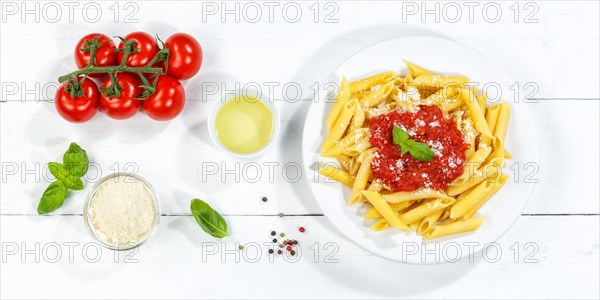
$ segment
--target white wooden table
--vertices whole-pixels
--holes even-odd
[[[0,30],[1,150],[2,174],[0,216],[1,251],[0,294],[1,298],[79,298],[83,297],[156,298],[310,298],[314,297],[337,298],[500,298],[511,297],[562,298],[599,298],[599,157],[600,46],[599,1],[548,1],[530,2],[501,1],[477,5],[460,2],[426,2],[359,1],[278,3],[244,2],[141,1],[135,2],[20,2],[2,1]],[[445,36],[479,50],[504,68],[532,102],[531,107],[540,141],[539,172],[532,177],[540,182],[520,220],[498,241],[501,256],[476,254],[473,261],[421,266],[390,262],[363,251],[337,231],[317,205],[299,171],[303,121],[313,95],[313,85],[322,81],[333,68],[354,52],[379,41],[410,35]],[[189,102],[181,117],[169,123],[156,123],[142,114],[120,123],[100,114],[90,122],[79,125],[68,124],[56,114],[52,101],[56,77],[73,69],[72,50],[77,40],[88,32],[102,32],[112,36],[142,30],[165,37],[178,30],[194,34],[204,46],[205,60],[200,74],[185,84]],[[82,211],[85,194],[95,180],[116,170],[136,171],[154,185],[161,199],[162,215],[156,235],[135,252],[114,253],[94,245],[83,224]],[[219,153],[211,144],[205,127],[208,110],[223,88],[231,89],[254,82],[266,89],[272,85],[283,120],[280,144],[255,163],[238,162]],[[64,206],[49,216],[37,216],[36,205],[50,177],[44,167],[47,162],[59,159],[72,140],[87,149],[93,163],[84,191],[70,195]],[[217,241],[204,233],[189,214],[189,201],[196,196],[207,200],[227,218],[232,236]],[[303,254],[298,259],[270,259],[263,244],[271,239],[270,230],[283,231],[300,242]],[[530,174],[520,165],[520,177]],[[303,235],[297,231],[298,225],[307,228]]]

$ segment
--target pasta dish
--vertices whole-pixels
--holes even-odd
[[[426,240],[476,230],[486,218],[476,213],[507,181],[509,176],[501,171],[505,160],[511,158],[504,145],[511,111],[506,101],[488,106],[487,95],[468,83],[469,77],[439,74],[407,61],[408,75],[401,76],[391,71],[350,82],[343,78],[336,99],[326,120],[329,132],[320,148],[322,157],[336,158],[340,164],[325,164],[320,166],[319,173],[351,188],[348,204],[363,203],[367,208],[364,218],[372,221],[371,229],[378,231],[391,228],[403,231],[415,231]]]

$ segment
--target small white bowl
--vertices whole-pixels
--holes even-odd
[[[235,158],[242,159],[252,159],[261,157],[270,149],[277,139],[280,131],[280,116],[274,104],[270,101],[265,101],[262,93],[252,88],[245,88],[247,89],[236,90],[235,94],[227,93],[217,102],[212,107],[208,117],[207,125],[210,137],[212,141],[218,149]],[[234,152],[226,147],[219,139],[216,128],[216,117],[222,106],[228,101],[238,96],[251,96],[256,98],[267,106],[272,113],[273,121],[273,130],[269,142],[262,148],[254,152],[242,154]]]
[[[83,217],[88,232],[93,239],[101,245],[109,249],[122,251],[123,250],[129,250],[139,246],[149,239],[155,232],[158,226],[159,220],[161,215],[160,202],[156,193],[156,192],[152,186],[147,180],[136,174],[125,172],[116,172],[102,178],[93,185],[86,198],[84,205]],[[152,194],[155,202],[155,218],[153,221],[152,227],[143,238],[132,244],[122,245],[112,244],[103,239],[97,231],[91,221],[90,212],[94,195],[100,187],[108,181],[119,176],[129,176],[144,183],[148,187]]]

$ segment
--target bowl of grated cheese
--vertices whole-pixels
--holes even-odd
[[[138,175],[130,173],[121,173],[117,172],[102,178],[94,185],[88,194],[84,206],[84,221],[91,236],[103,246],[113,250],[128,250],[139,246],[151,236],[157,227],[160,215],[160,207],[158,198],[153,188],[148,181]]]

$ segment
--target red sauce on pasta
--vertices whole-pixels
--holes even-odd
[[[438,190],[445,190],[457,178],[463,173],[466,160],[465,152],[470,146],[464,140],[461,132],[454,121],[443,114],[440,108],[435,105],[420,105],[418,110],[413,112],[398,110],[372,118],[369,122],[370,134],[370,144],[378,148],[371,165],[374,178],[378,179],[393,191],[412,191],[426,187]],[[431,161],[420,161],[413,157],[408,152],[402,155],[400,149],[393,141],[392,132],[394,125],[400,126],[409,134],[410,138],[418,142],[425,143],[436,153]]]

